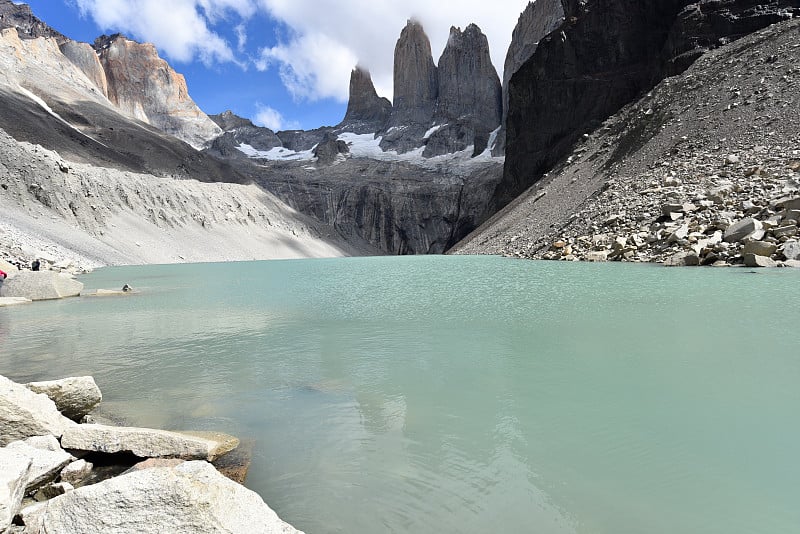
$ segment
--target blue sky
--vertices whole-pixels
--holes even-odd
[[[391,99],[393,48],[403,26],[412,17],[421,21],[431,39],[434,59],[438,59],[446,43],[450,26],[464,27],[471,22],[477,23],[489,37],[494,64],[502,77],[502,65],[514,25],[528,0],[497,0],[493,2],[465,0],[337,0],[27,0],[34,14],[65,35],[76,40],[90,42],[99,35],[119,32],[139,41],[152,42],[175,69],[186,77],[191,95],[201,108],[209,114],[229,110],[274,129],[303,128],[337,124],[344,117],[350,71],[358,62],[371,70],[379,94]]]

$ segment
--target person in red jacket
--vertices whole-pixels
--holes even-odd
[[[7,274],[4,271],[0,270],[0,280],[5,280],[7,278]]]

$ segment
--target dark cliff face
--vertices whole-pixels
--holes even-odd
[[[385,129],[392,112],[392,104],[388,99],[379,97],[376,91],[369,72],[361,67],[356,67],[351,74],[348,107],[344,119],[337,129],[359,134],[374,133]]]
[[[5,28],[16,28],[19,36],[23,39],[34,39],[40,37],[48,37],[55,38],[59,45],[69,41],[69,39],[43,22],[32,14],[30,7],[26,4],[15,4],[9,0],[0,0],[0,29]]]
[[[421,138],[432,122],[439,91],[437,69],[434,63],[429,39],[419,22],[409,21],[396,44],[394,62],[394,104],[387,132],[381,144],[383,150],[396,150],[400,152],[406,152],[419,146]]]
[[[505,126],[508,108],[508,90],[510,79],[519,69],[535,52],[539,42],[563,23],[564,19],[564,8],[561,0],[538,0],[530,2],[519,18],[512,35],[512,40],[505,59],[503,79],[503,110],[502,127],[493,150],[494,156],[502,156],[505,152],[505,139],[506,135]]]
[[[773,0],[769,2],[748,0],[709,0],[698,2],[687,0],[665,0],[646,2],[638,0],[564,0],[565,20],[558,29],[540,42],[534,54],[512,77],[509,84],[505,177],[493,196],[494,208],[501,208],[534,183],[570,150],[575,141],[583,134],[593,130],[604,120],[668,75],[687,67],[704,49],[765,26],[798,6],[799,0]]]
[[[452,28],[447,45],[440,59],[438,68],[439,84],[439,95],[434,122],[444,126],[431,135],[426,146],[424,156],[429,157],[463,150],[471,145],[475,145],[475,153],[481,153],[486,147],[490,133],[499,126],[502,113],[502,90],[499,78],[490,58],[488,39],[475,24],[470,24],[463,33],[459,28]]]
[[[269,169],[259,169],[256,181],[295,209],[335,228],[338,233],[353,243],[367,243],[389,255],[442,254],[487,219],[488,201],[503,171],[500,164],[484,165],[466,177],[452,175],[444,170],[428,170],[402,162],[390,162],[353,158],[333,166],[319,166],[312,173],[305,169],[307,163],[273,163]],[[341,148],[329,145],[334,159]]]

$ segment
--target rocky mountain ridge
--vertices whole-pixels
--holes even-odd
[[[184,77],[176,72],[160,57],[153,45],[136,43],[119,34],[99,37],[93,45],[72,40],[61,34],[33,15],[29,6],[22,4],[17,5],[9,0],[0,0],[0,29],[14,29],[21,40],[51,39],[55,42],[63,55],[85,74],[102,96],[106,98],[127,116],[151,125],[198,148],[202,148],[222,132],[190,98]]]

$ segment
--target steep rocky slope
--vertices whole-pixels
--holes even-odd
[[[241,182],[246,179],[228,165],[198,152],[183,142],[157,129],[123,115],[101,93],[90,79],[62,53],[56,41],[51,38],[20,39],[15,29],[2,29],[0,36],[0,127],[18,140],[39,144],[72,161],[96,164],[129,171],[181,177],[190,177],[203,181],[226,181]]]
[[[532,258],[649,261],[664,261],[680,264],[742,263],[761,264],[800,257],[800,246],[795,239],[800,206],[800,19],[774,25],[704,55],[683,74],[663,81],[641,98],[601,124],[595,131],[570,147],[570,153],[533,187],[454,249],[460,253],[490,253]]]
[[[201,148],[223,132],[190,98],[185,78],[176,72],[160,57],[152,44],[141,44],[119,35],[103,36],[95,41],[94,46],[106,76],[109,100],[125,114],[153,126],[190,144],[196,148]]]
[[[509,107],[507,118],[506,164],[504,178],[493,199],[497,208],[507,204],[537,180],[568,152],[581,135],[593,131],[604,120],[668,75],[680,72],[691,64],[703,51],[789,17],[800,8],[800,0],[773,0],[768,2],[755,0],[663,0],[656,2],[641,2],[637,0],[563,0],[565,20],[557,30],[541,40],[534,54],[511,78],[508,89]]]
[[[102,265],[244,260],[307,257],[328,257],[372,253],[368,247],[354,248],[329,229],[293,210],[257,186],[179,180],[67,161],[57,153],[29,143],[18,142],[0,129],[0,253],[0,257],[28,263],[34,258],[86,268]]]

